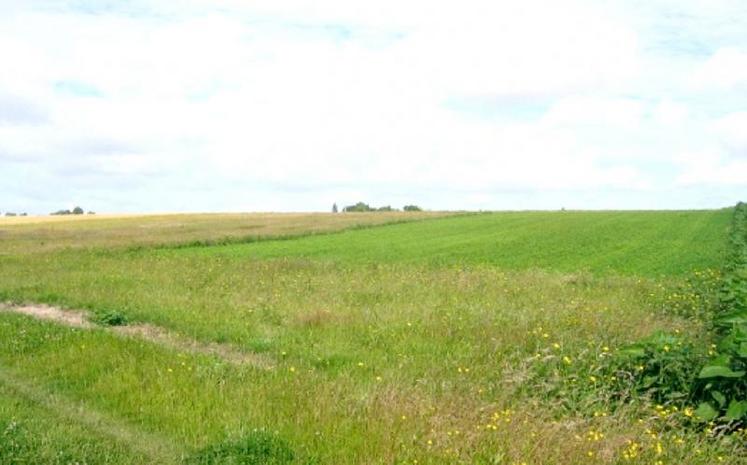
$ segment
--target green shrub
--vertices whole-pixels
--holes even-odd
[[[108,326],[120,326],[125,325],[129,322],[125,314],[115,310],[112,310],[95,315],[94,319],[97,323]]]
[[[700,402],[697,411],[700,418],[707,421],[716,420],[739,424],[747,419],[747,204],[740,202],[735,209],[732,227],[730,235],[731,253],[725,271],[725,278],[720,292],[718,312],[713,320],[713,328],[718,337],[713,351],[713,355],[700,370],[694,389]]]
[[[694,396],[693,387],[697,380],[699,367],[707,359],[707,352],[703,349],[701,341],[695,341],[683,335],[658,332],[648,338],[618,350],[609,361],[608,370],[616,373],[618,392],[622,394],[620,398],[628,398],[645,393],[654,401],[660,404],[682,404],[691,402]]]
[[[295,463],[295,455],[288,443],[277,435],[261,430],[256,430],[238,439],[229,440],[209,446],[195,453],[187,462],[192,465],[282,465]]]

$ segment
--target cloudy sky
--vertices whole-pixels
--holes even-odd
[[[47,212],[76,205],[102,212],[169,211],[321,211],[362,200],[377,205],[415,203],[431,209],[697,208],[722,207],[747,199],[747,3],[743,0],[659,0],[431,1],[271,0],[0,1],[0,211]]]

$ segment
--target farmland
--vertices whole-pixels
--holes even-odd
[[[423,214],[205,215],[0,222],[0,303],[43,304],[80,311],[93,323],[78,327],[0,311],[0,463],[47,463],[496,464],[741,463],[739,439],[712,437],[674,402],[663,404],[642,393],[623,401],[605,366],[618,350],[658,332],[676,335],[683,345],[710,347],[703,313],[709,311],[727,252],[733,210],[640,212],[514,212],[449,215]]]

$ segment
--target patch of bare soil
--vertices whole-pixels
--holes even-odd
[[[64,310],[59,308],[43,305],[35,305],[15,306],[0,304],[0,311],[5,311],[23,314],[32,317],[43,320],[51,321],[68,326],[82,328],[91,328],[95,326],[87,318],[87,314],[82,311]]]
[[[67,326],[79,328],[105,328],[117,335],[142,339],[179,351],[197,354],[206,354],[215,356],[229,363],[241,365],[245,364],[264,369],[270,369],[274,367],[273,361],[270,357],[260,354],[243,351],[233,345],[220,343],[203,342],[188,338],[154,325],[146,324],[136,324],[121,326],[106,327],[95,324],[88,319],[88,315],[85,311],[67,310],[45,305],[9,305],[0,303],[0,311],[18,313],[42,320],[50,321]]]

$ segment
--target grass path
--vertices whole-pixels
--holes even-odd
[[[120,336],[138,338],[180,352],[211,355],[229,363],[240,365],[250,365],[256,368],[267,369],[274,369],[274,360],[265,354],[257,354],[241,350],[231,344],[212,342],[201,342],[151,324],[133,324],[107,327],[109,331]],[[66,326],[85,329],[106,328],[96,324],[89,319],[87,311],[63,309],[45,305],[10,305],[0,303],[0,312],[7,312],[16,313],[37,319],[49,321]]]
[[[175,464],[180,462],[180,453],[173,441],[155,434],[144,431],[121,420],[86,406],[85,404],[67,399],[57,393],[43,389],[15,374],[0,364],[0,386],[4,387],[16,395],[38,406],[62,420],[71,421],[79,424],[98,435],[109,438],[124,445],[128,448],[147,457],[150,464]]]

